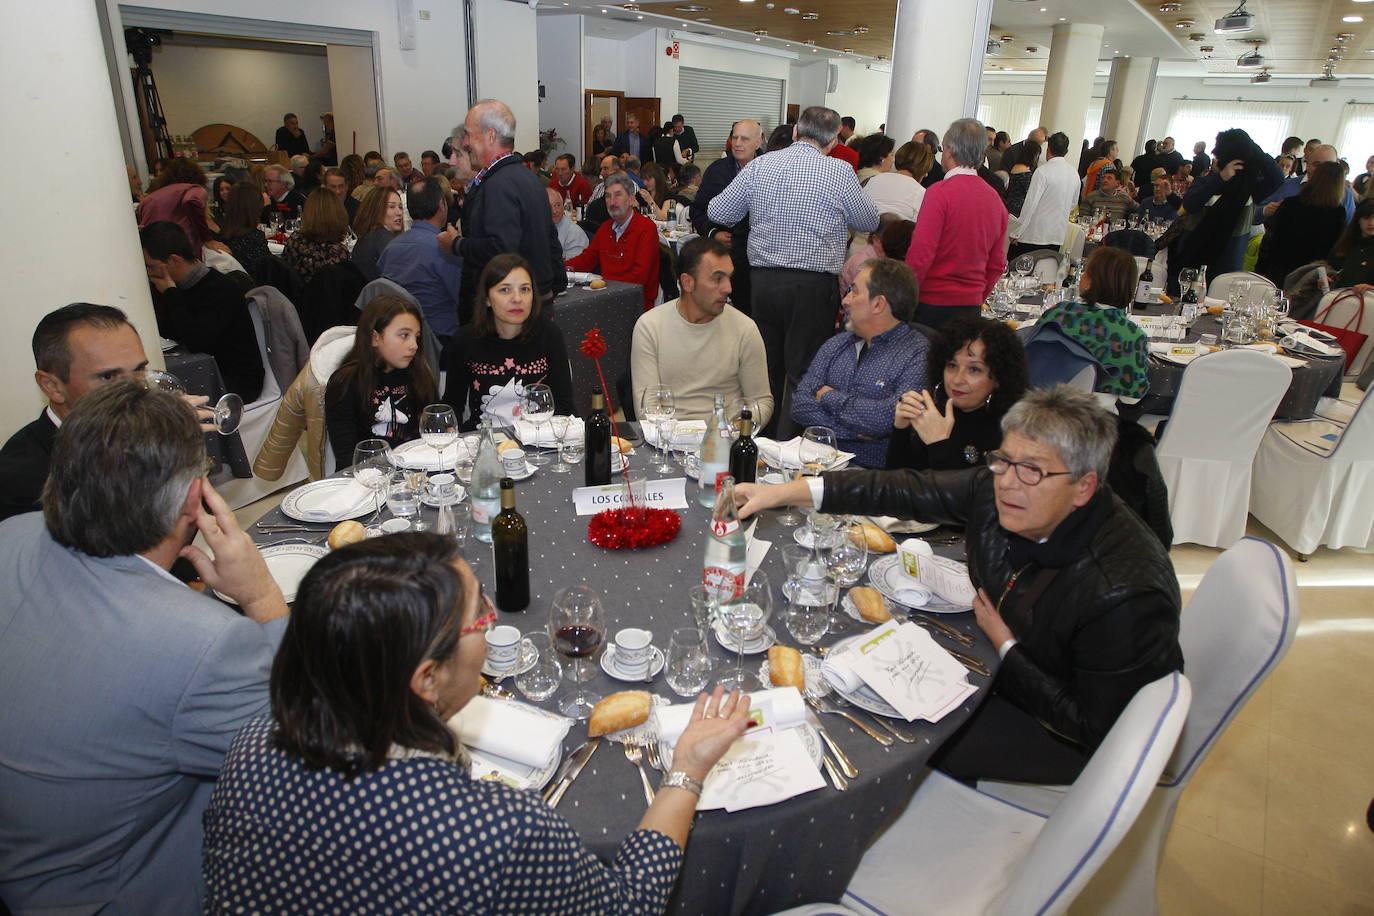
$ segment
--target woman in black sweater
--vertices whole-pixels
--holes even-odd
[[[1326,260],[1338,273],[1333,288],[1353,288],[1359,292],[1367,291],[1374,283],[1374,198],[1361,200],[1355,209],[1354,216]]]
[[[562,415],[574,413],[570,367],[561,329],[541,315],[540,297],[533,284],[531,266],[521,255],[510,253],[497,256],[488,263],[479,278],[472,324],[462,327],[449,344],[445,365],[448,382],[443,401],[466,415],[461,428],[471,431],[479,425],[489,397],[515,379],[517,394],[527,384],[542,382],[548,384],[554,396],[556,413]]]
[[[1000,418],[1022,396],[1029,384],[1025,351],[1017,335],[1002,322],[973,317],[949,321],[934,335],[927,361],[930,390],[905,392],[898,402],[887,457],[887,468],[951,470],[981,465],[985,452],[995,449],[1001,442]]]
[[[378,437],[394,447],[419,437],[418,421],[421,411],[436,400],[437,386],[427,360],[423,359],[422,316],[418,307],[398,297],[382,295],[372,300],[360,315],[353,350],[330,378],[325,393],[325,422],[338,468],[352,466],[354,446],[361,440]]]
[[[1344,204],[1346,190],[1342,165],[1336,161],[1313,166],[1298,195],[1283,201],[1273,215],[1268,218],[1255,270],[1281,288],[1286,276],[1298,267],[1324,258],[1341,236],[1347,222]]]

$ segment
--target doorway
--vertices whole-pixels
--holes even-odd
[[[616,91],[586,90],[584,96],[585,127],[584,131],[585,143],[582,161],[585,163],[593,158],[593,130],[604,118],[609,118],[614,132],[618,135],[622,129],[621,117],[623,108],[624,93]]]

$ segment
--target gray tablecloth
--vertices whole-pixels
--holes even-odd
[[[554,300],[553,319],[562,331],[570,360],[576,412],[584,417],[589,411],[592,388],[600,386],[594,362],[581,354],[578,349],[587,330],[598,327],[607,345],[607,353],[600,361],[606,382],[613,389],[609,394],[615,406],[621,406],[614,388],[620,379],[629,375],[631,342],[634,325],[643,310],[643,294],[641,285],[608,280],[605,289],[593,290],[583,286],[572,286]]]
[[[905,803],[926,760],[965,721],[986,693],[990,678],[969,674],[980,692],[937,724],[899,723],[917,742],[884,748],[839,717],[826,715],[823,723],[861,773],[843,794],[829,787],[775,805],[733,813],[712,811],[699,814],[680,881],[668,912],[676,914],[767,914],[809,901],[837,900],[857,866],[867,842]],[[655,644],[666,650],[671,628],[693,624],[686,589],[700,580],[708,511],[695,504],[691,480],[687,486],[692,505],[681,512],[684,527],[675,542],[645,551],[608,551],[591,545],[586,538],[587,516],[575,516],[570,493],[583,482],[580,468],[573,474],[554,474],[544,470],[517,485],[518,506],[530,525],[531,605],[525,613],[500,613],[501,621],[527,631],[545,628],[551,596],[566,585],[588,584],[600,592],[611,631],[630,625],[652,629]],[[558,808],[597,856],[611,861],[621,840],[636,826],[646,808],[637,775],[618,744],[603,744]],[[793,644],[781,619],[782,546],[793,543],[791,529],[779,525],[770,511],[759,522],[756,536],[774,543],[763,564],[774,588],[774,627],[785,644]],[[650,685],[627,685],[610,678],[597,668],[597,678],[586,686],[597,695],[640,687],[679,703],[661,674]],[[997,655],[968,612],[940,618],[978,638],[972,653],[995,671]],[[470,539],[467,558],[489,590],[493,584],[490,549]],[[564,750],[570,750],[586,739],[585,722],[572,728]],[[712,642],[718,672],[728,667],[733,656]],[[631,459],[634,467],[648,467],[649,449],[642,445]],[[845,629],[822,640],[824,646],[863,628],[848,622]],[[745,657],[755,670],[764,656]],[[962,545],[946,551],[954,555],[962,555]],[[280,509],[266,517],[280,520]]]
[[[213,356],[203,353],[190,353],[179,347],[164,353],[164,361],[168,372],[177,377],[190,394],[208,396],[210,406],[214,405],[226,392],[219,370]],[[216,466],[211,475],[212,481],[217,482],[233,478],[250,478],[254,475],[240,435],[236,432],[228,437],[211,431],[205,435],[206,451]]]

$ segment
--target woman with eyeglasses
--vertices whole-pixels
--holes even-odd
[[[565,819],[532,794],[470,776],[463,750],[445,723],[477,694],[485,651],[484,633],[495,613],[450,537],[412,532],[363,541],[329,553],[304,578],[270,678],[271,713],[243,727],[225,759],[205,816],[204,867],[207,912],[417,912],[560,914],[662,913],[682,863],[702,778],[747,726],[749,701],[738,694],[699,695],[691,722],[676,746],[673,763],[685,787],[663,786],[610,867],[594,858]]]
[[[978,593],[973,608],[980,629],[1002,657],[992,695],[933,759],[933,765],[964,782],[985,778],[1056,784],[1072,783],[1139,687],[1183,666],[1178,641],[1180,596],[1166,547],[1106,483],[1118,423],[1088,394],[1064,385],[1029,392],[1002,417],[1002,441],[981,466],[964,471],[840,471],[780,485],[736,485],[741,518],[784,504],[808,505],[828,514],[886,515],[965,527],[969,576]]]

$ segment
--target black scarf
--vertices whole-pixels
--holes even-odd
[[[1087,504],[1077,508],[1064,519],[1043,543],[1007,532],[1009,558],[1014,569],[1021,569],[1031,562],[1039,567],[1057,569],[1067,566],[1083,554],[1101,526],[1112,512],[1113,504],[1111,490],[1104,484],[1099,484],[1097,491]]]

